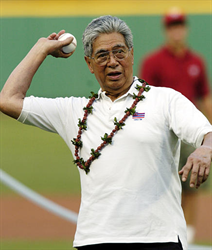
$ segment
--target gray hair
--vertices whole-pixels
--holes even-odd
[[[103,33],[109,34],[115,32],[122,34],[124,36],[125,42],[128,48],[132,48],[133,46],[133,38],[132,33],[130,29],[125,22],[117,17],[113,17],[113,16],[108,15],[106,16],[102,16],[91,21],[86,28],[83,34],[82,41],[83,41],[84,51],[85,56],[91,57],[93,50],[93,43],[98,36]]]

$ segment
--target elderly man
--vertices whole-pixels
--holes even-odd
[[[33,76],[48,55],[52,55],[56,57],[68,57],[72,55],[62,53],[62,47],[70,43],[72,39],[68,38],[64,41],[58,41],[58,37],[65,32],[53,33],[47,38],[40,38],[23,60],[11,74],[1,92],[1,98],[0,107],[2,112],[13,117],[26,124],[37,126],[48,131],[58,133],[67,144],[75,158],[75,162],[79,169],[82,193],[81,203],[74,245],[78,249],[187,249],[186,238],[186,225],[181,206],[181,187],[179,173],[185,182],[191,170],[190,185],[198,187],[207,179],[209,174],[212,154],[212,127],[205,117],[186,98],[176,91],[166,88],[148,87],[144,81],[133,76],[133,43],[131,31],[125,22],[116,17],[108,16],[103,16],[92,21],[85,30],[83,37],[85,60],[91,73],[94,74],[101,88],[97,94],[92,94],[90,99],[73,97],[52,99],[31,97],[25,97]],[[191,154],[182,170],[178,173],[180,138],[198,148]]]

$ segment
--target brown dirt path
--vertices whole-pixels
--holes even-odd
[[[38,239],[48,240],[57,239],[68,240],[73,239],[76,227],[77,226],[49,212],[29,201],[23,198],[19,197],[1,197],[0,206],[0,238],[3,239],[31,239],[29,240]],[[47,197],[58,204],[78,213],[80,201],[80,198],[76,196],[70,196],[68,197]]]
[[[0,206],[0,239],[46,240],[51,240],[55,239],[64,240],[73,240],[76,227],[77,226],[55,215],[50,213],[36,205],[25,199],[18,196],[16,197],[1,197]],[[195,225],[196,231],[196,241],[201,242],[212,242],[212,195],[206,194],[198,195],[197,204],[197,214],[198,214]],[[73,211],[78,212],[80,203],[80,198],[77,196],[70,196],[66,197],[46,197],[53,201]]]

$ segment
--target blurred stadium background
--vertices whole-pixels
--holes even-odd
[[[125,20],[132,30],[134,37],[135,58],[134,75],[137,74],[139,62],[145,54],[159,46],[163,41],[161,22],[161,16],[170,6],[178,6],[182,8],[188,13],[190,30],[188,41],[191,47],[203,55],[207,66],[210,82],[212,88],[212,15],[212,0],[193,1],[149,0],[124,1],[120,0],[106,1],[91,1],[87,0],[69,1],[19,1],[1,0],[0,5],[0,89],[15,66],[19,63],[29,50],[40,37],[45,36],[63,29],[75,35],[78,42],[78,47],[72,57],[66,60],[49,57],[40,68],[35,77],[27,95],[50,97],[75,95],[76,96],[88,96],[91,91],[97,91],[99,87],[94,78],[88,70],[83,57],[82,34],[87,24],[95,17],[107,14],[116,15]],[[72,157],[65,143],[56,135],[50,134],[33,127],[23,125],[12,119],[0,113],[0,168],[35,191],[74,211],[78,211],[80,199],[80,189],[78,172],[72,161]],[[71,249],[75,225],[62,219],[50,214],[21,197],[0,182],[0,232],[0,250],[47,249],[59,250]],[[197,206],[198,216],[196,220],[196,244],[212,246],[212,175],[210,175],[209,185],[203,190],[199,189]],[[197,245],[195,249],[202,250],[203,248]]]

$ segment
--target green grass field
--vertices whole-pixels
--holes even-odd
[[[75,195],[80,195],[80,187],[78,170],[73,163],[73,159],[71,153],[65,143],[58,135],[46,132],[34,127],[24,125],[0,113],[0,168],[22,183],[40,194],[60,196]],[[33,240],[20,240],[16,239],[0,240],[0,250],[70,250],[74,249],[72,246],[72,236],[69,241],[61,240],[49,240],[45,241]],[[1,197],[8,196],[20,196],[0,182],[0,193]]]
[[[80,188],[78,171],[73,163],[73,159],[70,151],[62,139],[56,134],[45,132],[35,127],[23,125],[15,120],[0,113],[0,168],[35,191],[44,193],[57,195],[58,194],[80,194]],[[1,185],[1,195],[11,194],[15,193],[3,185]]]
[[[72,242],[66,241],[16,241],[11,241],[2,240],[0,244],[0,250],[73,250],[76,248],[72,247]],[[199,249],[200,250],[202,249],[201,246],[211,246],[210,243],[200,243],[202,244],[197,244],[200,246]],[[192,248],[189,248],[189,250],[192,250]]]
[[[0,250],[71,250],[76,249],[72,247],[72,241],[30,241],[31,240],[26,241],[22,241],[14,240],[16,241],[10,240],[2,240],[0,244]]]

